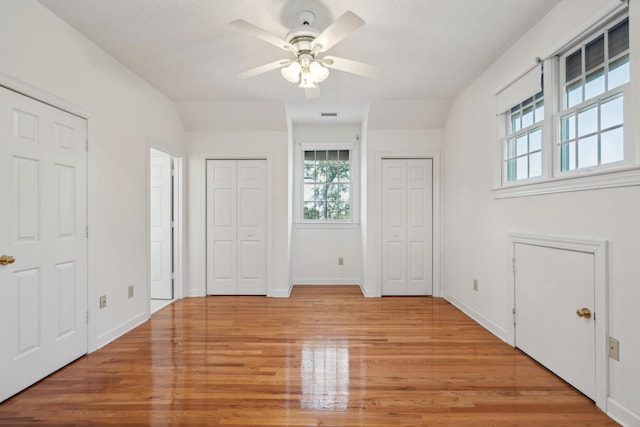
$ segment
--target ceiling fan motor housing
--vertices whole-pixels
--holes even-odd
[[[311,44],[316,37],[320,34],[319,30],[311,26],[315,20],[315,15],[310,11],[301,11],[298,15],[298,21],[300,26],[291,30],[287,35],[287,41],[296,48],[299,53],[307,53],[311,52],[312,48]]]

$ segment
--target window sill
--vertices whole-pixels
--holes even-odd
[[[640,166],[632,166],[634,167],[619,168],[593,172],[586,174],[578,174],[569,176],[528,183],[524,183],[496,189],[492,190],[496,199],[501,199],[567,192],[634,186],[640,185]]]
[[[360,222],[295,222],[295,229],[356,229],[360,228]]]

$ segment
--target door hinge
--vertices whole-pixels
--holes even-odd
[[[512,310],[513,322],[514,326],[516,323],[516,311],[515,306]]]
[[[89,229],[88,224],[85,228],[85,233],[87,239],[89,236]]]
[[[86,322],[88,325],[89,321],[89,312],[87,309],[86,314]]]
[[[512,269],[515,274],[516,271],[516,260],[514,257],[512,260]]]
[[[85,151],[88,152],[89,150],[89,141],[87,138],[85,146]]]

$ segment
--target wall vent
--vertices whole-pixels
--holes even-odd
[[[324,112],[319,114],[321,115],[319,116],[324,117],[337,117],[338,115],[338,113],[336,112]]]

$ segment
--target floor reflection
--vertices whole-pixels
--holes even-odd
[[[346,341],[334,341],[330,340],[323,343],[316,342],[304,344],[302,349],[301,366],[302,388],[301,405],[302,409],[311,409],[346,410],[348,405],[349,377],[349,351]]]

